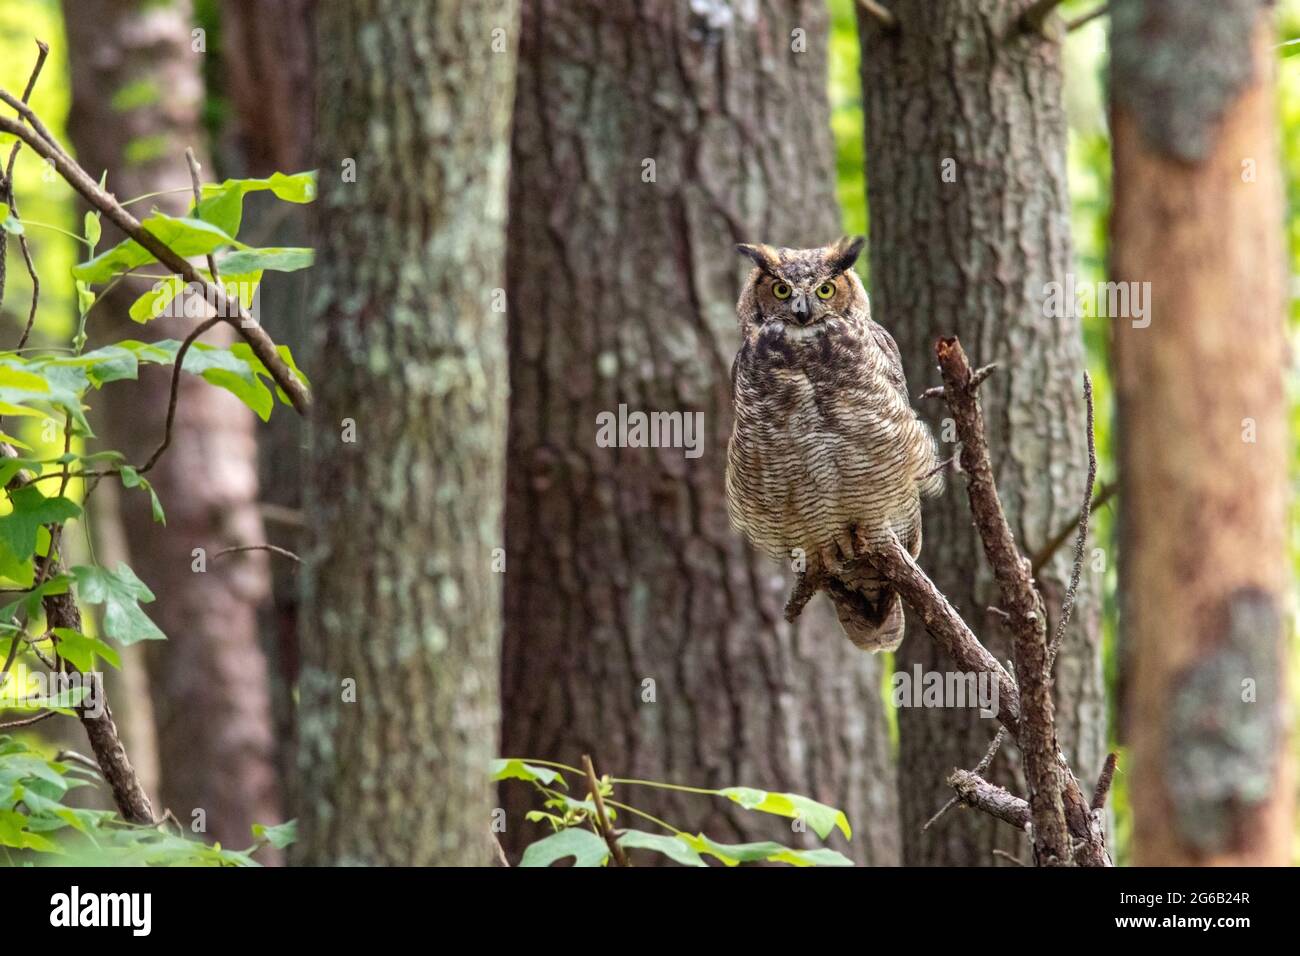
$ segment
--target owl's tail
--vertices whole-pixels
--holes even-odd
[[[847,583],[837,579],[829,581],[826,588],[834,606],[840,623],[847,637],[858,648],[873,653],[895,650],[901,642],[904,634],[904,619],[901,599],[894,589],[883,582],[858,580],[853,575]]]

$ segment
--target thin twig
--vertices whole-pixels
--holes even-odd
[[[301,563],[300,557],[293,552],[281,547],[269,544],[255,544],[229,547],[216,552],[212,555],[213,559],[226,555],[239,552],[258,551],[269,551],[291,559],[295,562]]]
[[[999,728],[985,755],[971,772],[978,775],[983,776],[987,771],[1007,735],[1007,730],[1004,726]],[[940,819],[954,806],[960,801],[957,797],[953,797],[922,826],[922,832],[926,831]]]
[[[129,237],[141,245],[166,267],[203,291],[205,301],[211,302],[218,316],[230,323],[247,342],[270,376],[288,397],[296,410],[305,415],[310,405],[310,396],[306,387],[281,356],[274,342],[237,299],[227,295],[224,289],[203,276],[199,270],[150,232],[63,151],[29,110],[24,105],[19,112],[30,125],[0,116],[0,130],[18,137],[42,157],[50,161],[69,184]],[[10,95],[0,89],[0,98],[11,105],[21,105]]]
[[[202,199],[200,172],[201,168],[192,147],[187,147],[185,154],[190,173],[195,207],[193,213],[193,218],[202,220],[198,209]],[[220,286],[220,279],[214,253],[209,252],[205,257],[214,283]]]
[[[1027,864],[1019,858],[1012,854],[1000,849],[996,848],[991,851],[993,856],[1005,859],[1014,864],[1021,867],[1027,866]]]
[[[180,378],[183,370],[183,362],[187,352],[198,338],[217,324],[223,321],[222,316],[214,316],[194,328],[182,343],[177,352],[174,363],[164,435],[160,444],[145,464],[137,469],[140,474],[144,474],[153,468],[170,443],[178,403]]]
[[[45,711],[32,717],[25,718],[6,722],[0,722],[0,730],[20,728],[33,725],[51,717],[56,716],[58,711]]]
[[[857,0],[858,5],[866,12],[877,20],[884,29],[892,31],[897,29],[899,25],[897,18],[891,11],[876,0]]]
[[[1038,575],[1060,549],[1077,530],[1080,516],[1075,516],[1070,523],[1062,526],[1032,557],[1031,562],[1034,575]],[[1090,511],[1095,512],[1110,501],[1118,491],[1118,484],[1114,482],[1103,482],[1092,498]]]
[[[1097,461],[1094,424],[1094,404],[1091,377],[1084,371],[1084,396],[1086,407],[1088,466],[1083,499],[1079,515],[1078,530],[1070,576],[1063,602],[1060,617],[1049,649],[1047,667],[1049,675],[1051,673],[1074,608],[1085,552],[1093,492],[1097,470]]]
[[[18,238],[19,247],[32,285],[32,292],[27,321],[16,348],[20,349],[24,347],[32,330],[37,312],[40,292],[40,281],[25,233],[19,233]],[[21,219],[17,201],[14,174],[16,160],[22,144],[20,139],[12,145],[3,176],[0,176],[0,198],[6,201],[14,217]],[[49,52],[48,44],[36,39],[38,50],[37,58],[22,95],[22,103],[28,103]],[[4,262],[0,262],[0,303],[4,299],[5,269]],[[4,257],[5,243],[0,239],[0,260]]]
[[[582,759],[592,797],[596,807],[598,822],[603,836],[618,866],[627,868],[630,864],[623,849],[619,844],[608,819],[600,789],[598,780],[591,757],[584,754]]]

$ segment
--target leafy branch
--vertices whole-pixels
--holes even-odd
[[[493,762],[492,781],[516,779],[531,783],[543,799],[543,809],[528,811],[526,820],[549,823],[553,833],[527,847],[519,864],[524,867],[545,867],[571,856],[576,866],[606,866],[612,858],[618,866],[631,865],[626,851],[636,849],[660,853],[677,863],[698,867],[707,866],[704,856],[710,856],[727,866],[756,862],[779,862],[799,866],[853,866],[852,861],[829,847],[811,850],[793,848],[771,841],[737,844],[718,843],[702,833],[691,834],[626,802],[613,799],[616,787],[639,786],[725,798],[748,810],[801,820],[824,841],[837,829],[849,840],[853,833],[844,812],[797,794],[777,793],[742,787],[709,789],[645,780],[597,776],[588,756],[582,769],[553,761],[524,758],[504,758]],[[667,834],[614,826],[619,810],[652,823]],[[564,771],[587,784],[587,799],[570,797]]]

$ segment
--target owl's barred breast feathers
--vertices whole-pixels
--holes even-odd
[[[893,534],[916,555],[921,544],[921,495],[937,493],[943,479],[935,472],[936,448],[932,434],[911,408],[898,350],[887,331],[871,319],[866,293],[852,268],[863,241],[847,238],[824,248],[796,250],[756,246],[739,247],[756,262],[736,308],[743,338],[732,371],[734,422],[728,449],[726,491],[732,523],[760,550],[781,561],[804,555],[808,571],[829,594],[850,640],[868,650],[893,649],[902,638],[902,610],[896,594],[853,551]]]

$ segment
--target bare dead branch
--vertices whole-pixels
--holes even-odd
[[[1031,822],[1030,806],[1026,801],[1012,794],[1004,788],[988,781],[970,771],[958,769],[949,776],[947,782],[955,791],[957,800],[964,804],[981,810],[1021,830],[1028,830]]]
[[[881,547],[863,555],[893,586],[913,610],[929,632],[960,669],[973,673],[988,673],[996,676],[999,686],[997,719],[1014,734],[1018,731],[1020,716],[1019,694],[1011,677],[998,661],[978,640],[960,616],[895,536],[891,535]]]
[[[598,780],[591,757],[584,754],[582,759],[587,778],[588,784],[596,810],[597,821],[602,834],[618,866],[623,867],[631,866],[609,822]]]
[[[26,123],[0,116],[0,130],[16,136],[53,165],[62,177],[93,206],[98,209],[123,232],[142,246],[170,270],[200,288],[219,316],[237,330],[300,414],[305,414],[310,405],[310,396],[306,387],[280,355],[273,341],[236,298],[229,297],[219,284],[208,280],[189,262],[144,228],[141,223],[67,155],[28,108],[0,89],[0,99],[19,110]]]
[[[1109,793],[1117,767],[1118,754],[1110,751],[1106,759],[1098,780],[1090,806],[1093,811],[1099,811],[1103,809]]]
[[[281,547],[269,544],[255,544],[229,547],[216,552],[212,555],[214,559],[228,554],[253,551],[268,551],[289,558],[297,563],[301,563],[301,558],[293,552]]]
[[[966,475],[970,506],[985,554],[1001,593],[1000,607],[1010,616],[1008,626],[1014,638],[1016,679],[1020,694],[1021,718],[1016,740],[1025,759],[1026,779],[1029,785],[1036,859],[1043,864],[1065,864],[1071,859],[1069,832],[1065,813],[1061,767],[1056,744],[1054,708],[1049,675],[1045,607],[1033,581],[1030,562],[1021,556],[997,493],[971,366],[957,338],[940,338],[935,349],[944,382],[945,396],[961,440],[961,466]]]
[[[1094,421],[1094,405],[1091,378],[1085,370],[1084,375],[1084,394],[1086,413],[1088,464],[1083,501],[1080,509],[1077,534],[1070,576],[1063,602],[1061,614],[1049,650],[1047,668],[1050,675],[1074,607],[1084,558],[1092,500],[1097,468]]]

